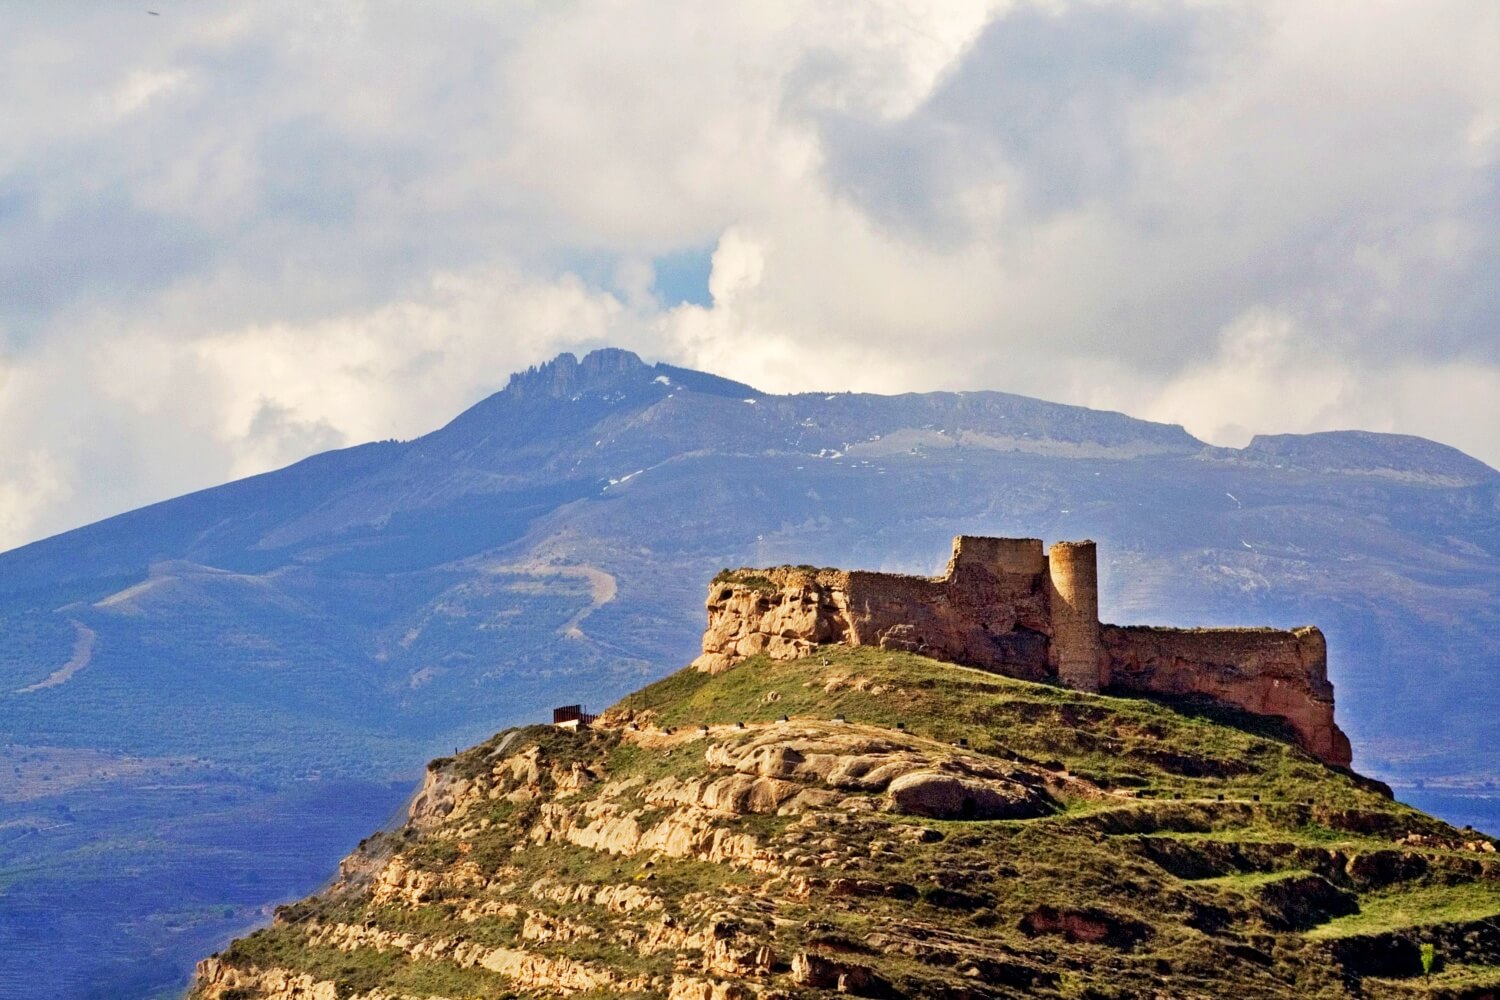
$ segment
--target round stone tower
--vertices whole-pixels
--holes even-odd
[[[1102,647],[1099,628],[1096,547],[1092,540],[1076,542],[1058,542],[1051,547],[1048,560],[1050,617],[1053,630],[1052,655],[1060,682],[1068,687],[1097,693],[1101,686]]]

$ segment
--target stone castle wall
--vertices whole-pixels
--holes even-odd
[[[1048,661],[1052,632],[1040,540],[1023,540],[1025,545],[997,546],[989,543],[1013,540],[959,538],[945,576],[932,578],[860,571],[814,570],[791,567],[737,571],[720,577],[710,587],[707,630],[697,668],[718,671],[761,651],[775,658],[794,658],[828,642],[904,650],[1033,680],[1043,680],[1055,673]]]
[[[1350,763],[1349,742],[1333,721],[1333,691],[1326,675],[1326,647],[1318,629],[1170,629],[1100,625],[1095,543],[1059,542],[1046,554],[1040,540],[959,536],[945,574],[937,578],[801,567],[740,570],[719,575],[708,589],[708,624],[696,668],[715,673],[758,653],[784,660],[809,655],[820,645],[837,644],[902,650],[1032,681],[1055,680],[1080,690],[1207,697],[1244,710],[1285,719],[1301,745],[1331,764]]]
[[[1326,642],[1320,630],[1310,626],[1288,631],[1269,629],[1174,629],[1143,626],[1125,627],[1106,625],[1102,630],[1111,690],[1135,693],[1202,696],[1258,714],[1283,718],[1296,733],[1299,744],[1328,762],[1347,766],[1351,760],[1350,742],[1334,721],[1334,691],[1326,675]]]

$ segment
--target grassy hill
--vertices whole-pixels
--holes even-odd
[[[833,995],[933,997],[1485,997],[1500,989],[1500,857],[1492,840],[1395,803],[1378,783],[1324,766],[1253,721],[1186,706],[1104,697],[999,677],[906,654],[835,648],[793,663],[754,659],[716,677],[684,670],[623,699],[590,730],[522,727],[431,766],[406,825],[365,840],[329,891],[281,910],[275,922],[201,965],[194,998],[582,996],[722,1000]],[[1422,945],[1432,945],[1433,974],[1423,977]]]

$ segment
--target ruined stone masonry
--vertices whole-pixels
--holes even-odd
[[[1096,548],[1092,541],[1058,542],[1046,553],[1040,540],[959,536],[945,574],[936,578],[804,567],[741,570],[720,575],[710,586],[703,651],[694,664],[700,671],[717,672],[758,653],[785,660],[808,655],[820,645],[840,644],[902,650],[1031,681],[1053,680],[1079,690],[1206,697],[1223,704],[1286,720],[1301,746],[1328,763],[1346,767],[1351,761],[1350,742],[1334,721],[1333,687],[1327,679],[1325,642],[1319,629],[1310,626],[1287,631],[1266,628],[1182,629],[1101,624],[1099,620]]]

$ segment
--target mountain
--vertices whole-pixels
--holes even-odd
[[[275,472],[167,501],[0,555],[0,732],[9,766],[0,775],[0,998],[27,996],[42,973],[63,997],[148,995],[184,983],[192,961],[263,917],[271,903],[305,896],[360,837],[398,812],[422,761],[571,701],[605,704],[696,656],[706,580],[724,566],[808,563],[936,573],[955,533],[1098,539],[1103,618],[1177,625],[1320,625],[1328,640],[1330,674],[1358,769],[1392,783],[1409,802],[1434,802],[1448,820],[1500,829],[1492,788],[1499,775],[1500,474],[1452,449],[1417,439],[1350,432],[1266,440],[1240,450],[1208,447],[1177,427],[999,393],[769,395],[739,383],[606,350],[536,366],[430,435],[330,452]]]
[[[433,762],[405,825],[363,841],[326,892],[279,910],[277,920],[203,963],[192,1000],[277,1000],[324,995],[351,998],[623,996],[700,1000],[837,996],[963,1000],[1014,997],[1494,997],[1500,985],[1500,856],[1491,837],[1456,829],[1388,799],[1377,784],[1331,768],[1287,744],[1146,701],[1105,697],[1000,677],[900,652],[828,645],[793,662],[754,657],[715,676],[688,668],[629,696],[586,729],[514,728],[454,757]],[[1421,945],[1432,945],[1436,976],[1424,978]]]

